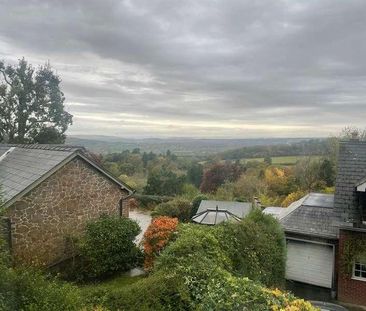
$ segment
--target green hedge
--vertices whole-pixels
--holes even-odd
[[[181,222],[186,222],[190,221],[192,212],[192,206],[189,200],[178,198],[175,199],[167,202],[165,202],[158,205],[157,205],[151,214],[153,217],[162,216],[166,216],[174,218],[179,218],[177,219]]]
[[[263,214],[260,210],[254,210],[242,221],[238,224],[232,223],[225,223],[217,227],[217,235],[222,247],[230,258],[233,269],[233,273],[240,276],[245,276],[253,280],[258,281],[267,286],[277,286],[281,287],[284,284],[285,276],[286,249],[284,232],[277,221],[272,216]]]
[[[254,211],[240,223],[228,223],[213,227],[190,224],[180,224],[176,241],[169,244],[157,259],[155,267],[151,275],[144,279],[133,284],[129,287],[111,292],[100,292],[94,295],[94,304],[101,303],[112,310],[254,310],[272,310],[272,305],[287,306],[290,302],[296,300],[293,296],[276,291],[272,292],[262,287],[264,285],[279,286],[283,284],[284,276],[285,247],[283,233],[278,223],[270,216],[263,215],[260,211]],[[301,310],[311,310],[311,306],[306,304]]]
[[[156,205],[169,201],[173,199],[173,197],[167,196],[147,195],[138,194],[134,194],[134,198],[138,201],[138,204],[140,208],[147,209],[151,210],[151,209],[155,208]]]

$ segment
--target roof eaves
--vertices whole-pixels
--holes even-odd
[[[338,239],[337,234],[327,234],[312,232],[307,232],[300,230],[292,229],[288,229],[284,228],[285,233],[291,233],[305,235],[307,236],[318,237],[332,239]]]
[[[115,177],[109,172],[105,169],[103,168],[94,161],[92,160],[83,153],[79,151],[77,151],[76,154],[91,165],[100,172],[106,176],[111,180],[118,184],[121,188],[127,190],[130,194],[134,192],[134,190],[129,186]]]

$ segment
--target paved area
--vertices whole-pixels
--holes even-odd
[[[144,233],[151,222],[152,217],[150,216],[150,212],[136,209],[132,210],[130,210],[129,217],[132,219],[137,221],[141,228],[141,232],[136,238],[136,242],[137,244],[141,242],[143,236],[143,232]]]

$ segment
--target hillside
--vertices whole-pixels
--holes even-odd
[[[225,160],[232,160],[249,159],[256,158],[294,156],[322,155],[328,152],[329,147],[325,139],[311,139],[301,141],[267,145],[248,146],[236,149],[225,151],[218,154],[219,157]]]
[[[240,148],[254,146],[288,145],[293,143],[306,141],[310,138],[269,138],[247,139],[205,139],[183,138],[166,138],[162,139],[156,138],[149,138],[139,139],[123,138],[108,136],[92,136],[85,135],[81,136],[68,136],[66,144],[80,145],[84,146],[93,152],[107,154],[105,153],[121,152],[125,150],[131,150],[138,148],[143,152],[165,153],[169,150],[178,156],[205,156],[213,154],[220,153],[230,150]]]

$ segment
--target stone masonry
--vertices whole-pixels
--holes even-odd
[[[47,266],[59,262],[67,257],[65,246],[67,237],[81,235],[87,221],[96,219],[102,214],[119,215],[119,200],[129,194],[126,190],[121,190],[119,185],[107,178],[82,159],[77,157],[68,163],[8,208],[6,216],[10,218],[11,224],[12,255],[16,264],[20,263]],[[123,214],[128,217],[128,201],[123,202]]]

